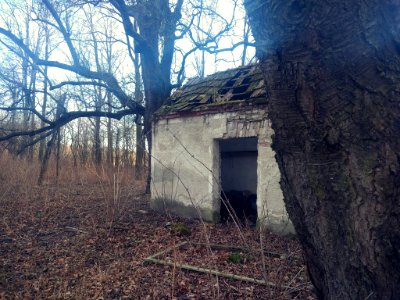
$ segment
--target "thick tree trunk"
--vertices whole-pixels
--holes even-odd
[[[144,132],[145,136],[146,136],[149,154],[148,158],[148,162],[146,186],[146,193],[150,193],[151,174],[150,172],[151,168],[152,152],[152,128],[153,116],[156,111],[160,108],[164,100],[165,100],[169,97],[171,89],[166,87],[162,81],[157,77],[157,75],[152,72],[152,68],[143,61],[143,79],[145,88],[146,110],[144,118]]]
[[[275,132],[274,147],[282,176],[281,183],[285,197],[286,206],[304,249],[311,277],[321,299],[400,299],[400,64],[400,3],[395,0],[335,0],[286,1],[276,0],[247,0],[245,4],[258,47],[258,53],[264,73],[270,101],[270,115]]]
[[[135,166],[135,179],[139,180],[143,179],[144,170],[145,168],[144,163],[145,163],[144,159],[145,149],[145,137],[143,133],[143,127],[142,123],[144,118],[140,116],[136,116],[136,122],[135,129],[136,137]],[[141,81],[140,64],[139,59],[140,61],[139,53],[135,53],[134,67],[135,73],[135,99],[138,103],[143,104],[143,95],[141,91]]]
[[[150,193],[151,173],[150,175],[151,163],[152,137],[152,124],[154,112],[161,107],[162,103],[169,97],[171,91],[169,73],[167,74],[163,71],[158,59],[158,31],[157,26],[148,26],[149,23],[142,21],[145,25],[140,26],[142,22],[139,22],[139,27],[142,34],[146,39],[149,49],[153,49],[152,53],[146,52],[141,54],[142,69],[142,73],[145,95],[145,105],[146,109],[144,117],[144,131],[148,144],[149,157],[148,162],[149,165],[147,169],[146,192]]]

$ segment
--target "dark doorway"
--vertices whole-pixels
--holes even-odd
[[[247,220],[251,223],[255,223],[257,219],[257,208],[256,204],[257,194],[257,138],[244,138],[224,139],[219,141],[220,154],[221,160],[221,195],[222,199],[227,201],[221,201],[221,209],[220,213],[222,222],[225,222],[231,219],[229,211],[229,207],[231,207],[231,212],[235,213],[238,218],[242,221]]]

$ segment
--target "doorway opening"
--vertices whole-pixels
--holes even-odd
[[[257,159],[258,155],[257,146],[257,137],[249,138],[236,138],[219,140],[220,157],[221,191],[221,205],[220,216],[222,222],[226,222],[232,219],[233,212],[241,222],[247,221],[251,224],[255,224],[257,220]]]

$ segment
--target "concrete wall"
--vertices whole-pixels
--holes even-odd
[[[175,214],[187,217],[201,217],[205,220],[214,222],[219,220],[220,206],[220,145],[219,140],[224,139],[246,137],[258,137],[257,148],[258,152],[257,169],[257,205],[259,224],[265,224],[277,233],[293,232],[293,228],[288,219],[284,205],[282,192],[279,185],[280,173],[271,148],[271,137],[273,133],[265,109],[254,108],[239,112],[230,112],[171,119],[162,119],[155,123],[153,128],[153,145],[151,201],[152,207],[158,210],[168,210]]]

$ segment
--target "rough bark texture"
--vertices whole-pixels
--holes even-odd
[[[162,103],[167,99],[171,92],[171,67],[174,50],[175,34],[176,24],[178,20],[174,18],[175,14],[170,11],[169,2],[165,1],[155,0],[157,1],[137,2],[141,9],[137,19],[137,24],[146,44],[143,50],[137,43],[135,50],[141,54],[140,56],[142,65],[142,76],[144,88],[146,110],[144,116],[144,133],[147,139],[147,144],[149,153],[148,166],[151,166],[152,132],[151,126],[154,112],[161,107]],[[150,193],[151,174],[148,172],[146,187],[146,192]],[[159,40],[162,35],[163,41],[162,58],[160,58]],[[180,14],[180,8],[176,11]]]
[[[258,47],[258,55],[262,64],[270,101],[270,115],[275,132],[274,145],[282,175],[282,186],[288,211],[304,248],[311,277],[321,299],[400,299],[400,111],[400,1],[370,0],[316,0],[312,1],[248,0],[245,3]]]

